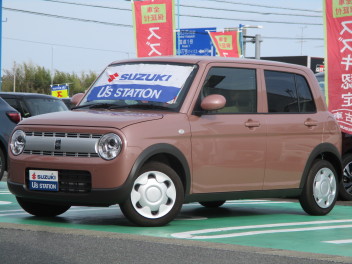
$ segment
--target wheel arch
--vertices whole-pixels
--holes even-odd
[[[183,185],[185,195],[189,194],[190,190],[190,169],[187,160],[183,154],[179,149],[172,145],[164,143],[159,143],[161,144],[156,144],[149,147],[142,152],[137,159],[134,164],[129,175],[128,179],[132,180],[133,178],[138,172],[144,164],[150,161],[158,161],[166,164],[172,168],[179,176]]]
[[[343,172],[342,161],[341,155],[337,148],[332,144],[328,143],[323,143],[319,145],[318,145],[311,153],[307,161],[302,177],[300,184],[300,188],[303,188],[306,182],[308,175],[310,169],[313,163],[316,159],[321,159],[329,161],[335,169],[337,173],[338,179],[339,180],[341,180]]]

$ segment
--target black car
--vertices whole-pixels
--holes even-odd
[[[21,114],[9,105],[2,99],[0,97],[0,153],[0,182],[2,178],[5,170],[7,170],[7,149],[8,141],[12,131],[16,125],[21,119]]]
[[[60,99],[49,95],[33,93],[25,93],[5,92],[1,92],[0,95],[7,103],[20,112],[23,118],[25,118],[33,116],[52,112],[65,111],[69,110],[65,103]]]
[[[342,132],[342,150],[343,172],[343,176],[339,193],[340,199],[352,201],[352,134],[349,134]],[[323,95],[324,100],[326,95],[325,92],[325,74],[326,73],[323,72],[315,74],[315,75],[319,83],[321,91]]]

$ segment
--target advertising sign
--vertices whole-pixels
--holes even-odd
[[[174,15],[174,0],[148,0],[144,1],[132,1],[133,8],[134,28],[137,53],[137,57],[144,57],[163,56],[174,55],[175,53]]]
[[[239,40],[239,32],[237,31],[226,31],[224,32],[209,32],[209,34],[212,40],[217,52],[218,56],[225,57],[239,57],[241,56],[241,52]]]
[[[215,56],[215,48],[210,37],[208,33],[210,31],[216,31],[215,26],[210,28],[189,28],[181,29],[180,32],[177,32],[177,40],[176,38],[177,43],[177,47],[180,47],[180,50],[176,53],[179,55],[184,55],[207,56]],[[178,43],[179,39],[181,43]]]
[[[352,134],[352,2],[345,0],[325,0],[325,39],[326,43],[325,80],[325,89],[327,101],[330,110],[334,115],[339,124],[342,131],[347,133]]]
[[[51,95],[55,97],[61,98],[65,98],[69,97],[69,86],[66,84],[62,85],[52,85],[51,88]]]

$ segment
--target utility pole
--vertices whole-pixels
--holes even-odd
[[[245,57],[246,47],[245,43],[251,43],[255,44],[255,59],[260,59],[261,42],[263,41],[260,34],[255,34],[257,35],[253,36],[246,35],[246,28],[259,28],[259,29],[263,28],[262,26],[244,25],[240,24],[239,28],[242,32],[243,36],[243,57]]]
[[[16,66],[16,62],[14,62],[14,66],[13,73],[14,77],[13,78],[13,92],[16,92],[16,73],[17,71]]]
[[[255,44],[255,59],[260,59],[260,47],[262,40],[261,35],[259,34],[254,35],[256,36],[252,36],[244,35],[243,38],[246,39],[250,39],[248,40],[244,40],[244,43],[251,43]]]

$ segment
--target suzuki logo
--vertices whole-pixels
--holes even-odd
[[[55,144],[55,150],[60,150],[61,148],[61,139],[56,139]]]

